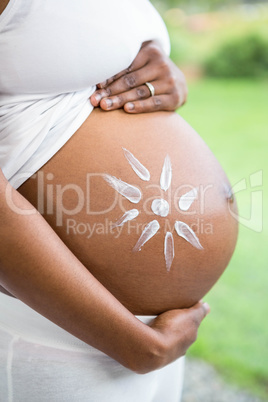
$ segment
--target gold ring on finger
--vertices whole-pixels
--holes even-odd
[[[153,97],[155,94],[155,89],[153,85],[149,82],[145,82],[145,84],[148,88],[150,92],[150,95]]]

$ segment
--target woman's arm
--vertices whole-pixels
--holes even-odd
[[[125,366],[139,373],[145,373],[164,366],[185,353],[188,348],[196,338],[197,330],[202,320],[208,311],[207,305],[200,303],[188,310],[175,310],[164,313],[155,319],[151,327],[146,326],[137,319],[125,308],[98,282],[70,251],[38,212],[28,201],[12,188],[0,170],[0,240],[1,244],[0,255],[0,284],[12,294],[27,304],[41,314],[83,341],[99,349]]]

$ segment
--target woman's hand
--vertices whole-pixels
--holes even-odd
[[[98,89],[90,98],[92,105],[96,107],[100,106],[103,110],[108,111],[122,108],[129,113],[139,113],[159,111],[173,111],[184,104],[187,98],[187,86],[185,78],[181,71],[169,58],[158,44],[152,40],[148,42],[144,42],[138,54],[130,67],[114,76],[102,83],[98,84]],[[151,96],[151,92],[145,84],[147,82],[151,83],[155,90],[154,96]]]
[[[188,348],[196,341],[198,329],[202,321],[210,311],[210,308],[208,304],[201,301],[189,309],[173,310],[168,311],[160,315],[152,322],[151,327],[153,329],[158,333],[159,337],[160,347],[158,351],[159,355],[159,368],[175,360],[179,357],[185,355]]]

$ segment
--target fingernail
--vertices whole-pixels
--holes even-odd
[[[100,94],[98,94],[98,93],[94,95],[96,101],[99,103],[102,98]]]
[[[128,103],[124,106],[129,110],[133,110],[135,107],[136,106],[132,103]]]
[[[109,108],[113,105],[113,101],[110,99],[105,99],[104,101],[107,108]]]
[[[205,302],[204,304],[203,302],[203,307],[204,307],[206,311],[206,315],[210,313],[211,310],[209,304]]]

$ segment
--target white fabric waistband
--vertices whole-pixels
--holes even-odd
[[[0,292],[0,329],[4,330],[12,335],[16,335],[20,338],[26,341],[37,343],[44,346],[55,347],[59,349],[82,351],[88,352],[90,350],[101,353],[95,349],[66,331],[38,313],[18,299],[11,297]],[[141,321],[146,324],[156,317],[154,316],[135,316]]]

